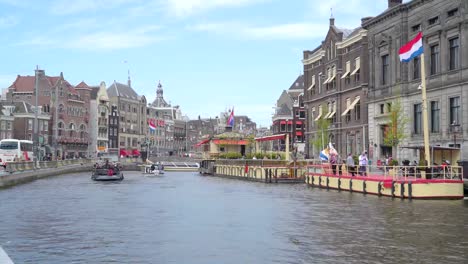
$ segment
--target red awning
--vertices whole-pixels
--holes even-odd
[[[286,121],[280,121],[280,124],[286,124]]]
[[[296,131],[296,136],[302,136],[303,135],[302,131]]]
[[[124,149],[120,149],[119,155],[122,156],[128,156],[128,154],[126,150]]]
[[[296,124],[298,125],[302,125],[302,121],[297,121]]]
[[[257,138],[254,139],[258,142],[267,141],[283,139],[286,137],[286,134],[280,134],[276,135],[268,136]]]
[[[213,139],[213,143],[219,145],[219,144],[228,145],[247,145],[247,140],[229,140],[219,139],[215,139],[214,141]]]
[[[292,124],[292,121],[289,121],[286,123],[291,124]]]
[[[133,149],[132,154],[134,156],[140,156],[140,154],[139,150],[135,149]]]
[[[196,144],[194,145],[197,147],[198,147],[207,143],[211,140],[210,139],[207,139],[203,140],[199,142]]]

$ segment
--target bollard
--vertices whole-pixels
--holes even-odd
[[[364,179],[363,184],[363,193],[366,194],[367,194],[366,186],[366,182]]]
[[[400,193],[401,197],[399,198],[404,199],[405,196],[404,193],[405,190],[404,183],[403,181],[400,185],[401,185],[401,188]]]
[[[410,182],[412,181],[408,182],[408,197],[411,201],[412,197],[412,182]]]

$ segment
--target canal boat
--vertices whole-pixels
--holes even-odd
[[[119,167],[114,166],[116,167],[109,166],[111,167],[103,168],[95,168],[91,177],[92,181],[120,181],[124,179],[123,173],[122,172]]]
[[[143,166],[143,171],[142,171],[144,175],[155,175],[155,176],[159,175],[163,175],[164,173],[164,166],[161,164],[149,164]]]

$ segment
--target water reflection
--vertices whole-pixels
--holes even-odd
[[[137,173],[126,173],[124,182],[116,184],[91,182],[88,174],[76,174],[46,179],[0,191],[0,243],[17,263],[384,263],[468,263],[468,201],[410,201],[310,188],[302,185],[272,185],[200,176],[189,173],[166,173],[164,177],[144,177]]]

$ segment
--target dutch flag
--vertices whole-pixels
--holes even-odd
[[[404,62],[408,62],[412,60],[413,58],[417,57],[423,53],[422,34],[423,33],[419,32],[414,39],[411,40],[400,48],[399,53],[400,61]]]

